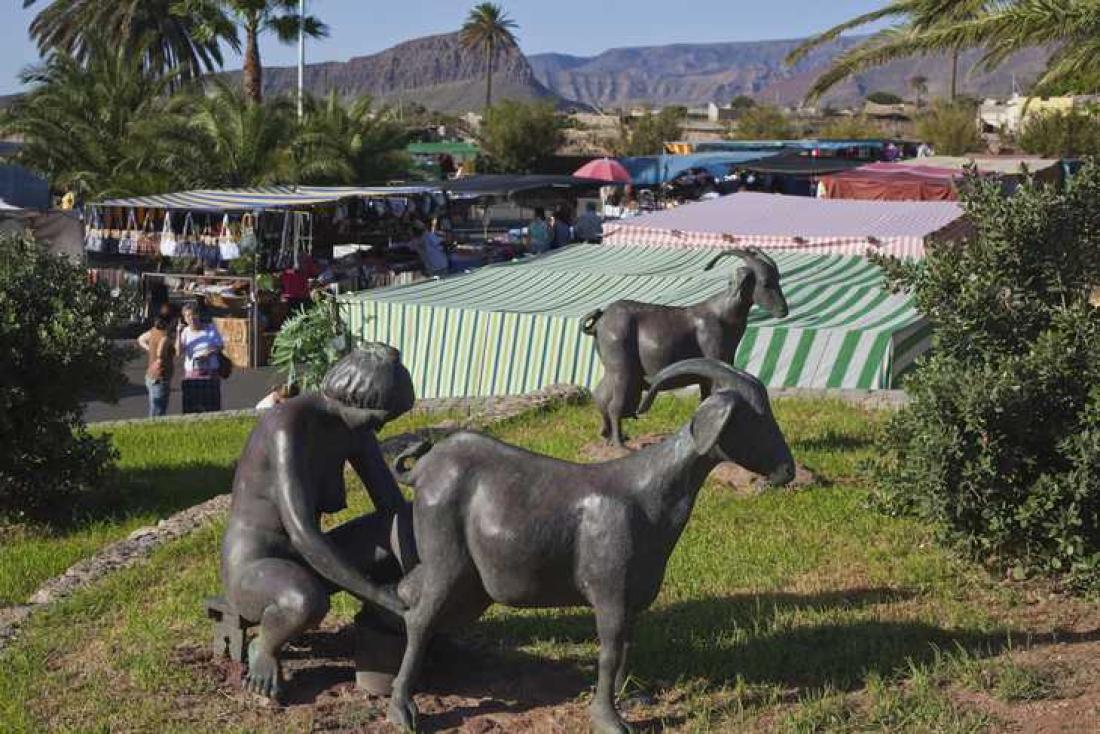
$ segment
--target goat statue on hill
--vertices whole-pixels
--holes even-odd
[[[780,274],[775,260],[756,248],[747,250],[731,249],[721,253],[706,266],[709,271],[723,258],[736,255],[744,261],[725,290],[700,303],[685,307],[677,307],[622,300],[588,314],[584,319],[582,332],[596,338],[597,351],[605,369],[605,375],[592,396],[603,418],[602,437],[619,446],[623,446],[621,419],[634,416],[648,375],[654,375],[670,365],[690,358],[708,358],[730,363],[745,332],[750,309],[755,302],[776,318],[786,318],[788,306],[780,285]],[[707,397],[709,386],[702,384],[703,397]],[[669,384],[666,389],[684,387],[680,384]]]
[[[696,359],[676,364],[658,373],[639,410],[646,411],[659,391],[673,383],[708,383],[715,389],[686,426],[666,440],[618,460],[592,465],[575,464],[535,454],[476,433],[458,433],[429,449],[422,446],[398,458],[395,474],[415,489],[414,526],[420,562],[398,585],[398,595],[406,604],[407,645],[390,704],[390,721],[415,730],[417,712],[409,695],[432,634],[474,621],[493,603],[526,608],[585,606],[594,608],[600,645],[597,688],[591,708],[593,729],[601,734],[622,734],[629,731],[615,707],[614,694],[622,685],[633,624],[659,593],[668,560],[690,516],[701,485],[718,463],[731,460],[781,486],[794,478],[795,465],[788,445],[774,418],[765,387],[754,376],[715,360]],[[421,456],[411,471],[403,472],[406,461]]]

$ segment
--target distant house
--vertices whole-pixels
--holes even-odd
[[[22,144],[18,141],[0,141],[0,200],[13,207],[27,209],[49,209],[51,202],[49,182],[20,165],[8,162],[19,150]]]
[[[916,107],[910,103],[884,104],[866,101],[863,110],[863,114],[868,117],[879,120],[887,120],[896,122],[907,121],[911,120],[916,114]]]
[[[1066,112],[1097,103],[1100,99],[1098,95],[1063,96],[1044,98],[1037,97],[1031,98],[1015,94],[1004,102],[993,99],[987,99],[979,106],[979,119],[984,132],[993,133],[1004,131],[1013,134],[1018,133],[1027,120],[1037,115],[1052,112]]]

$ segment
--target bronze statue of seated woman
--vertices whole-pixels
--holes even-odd
[[[222,546],[221,573],[226,599],[240,618],[259,625],[259,633],[248,648],[248,688],[273,699],[279,695],[282,681],[280,655],[286,642],[322,621],[329,609],[329,596],[343,589],[364,602],[364,615],[400,615],[407,609],[391,587],[416,563],[409,508],[383,458],[376,435],[383,425],[410,410],[416,400],[412,381],[396,350],[383,344],[369,344],[344,358],[327,373],[320,392],[294,398],[263,414],[250,436],[235,473],[231,511]],[[345,468],[349,462],[368,491],[376,510],[327,532],[322,531],[321,516],[346,509]]]

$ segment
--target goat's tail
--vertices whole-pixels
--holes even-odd
[[[604,309],[596,309],[585,316],[582,321],[581,331],[586,335],[595,337],[597,324],[604,314]]]
[[[415,468],[415,464],[410,466],[409,464],[418,460],[428,453],[433,447],[432,442],[425,440],[417,443],[403,452],[394,460],[392,470],[398,482],[402,484],[411,486],[413,483],[412,473]]]

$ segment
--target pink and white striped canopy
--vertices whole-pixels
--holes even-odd
[[[751,192],[741,193],[628,219],[605,223],[604,243],[621,246],[657,246],[681,248],[754,246],[771,250],[783,250],[817,254],[865,255],[870,251],[906,258],[923,258],[926,242],[933,237],[946,237],[962,232],[963,210],[956,202],[906,202],[821,199]]]

